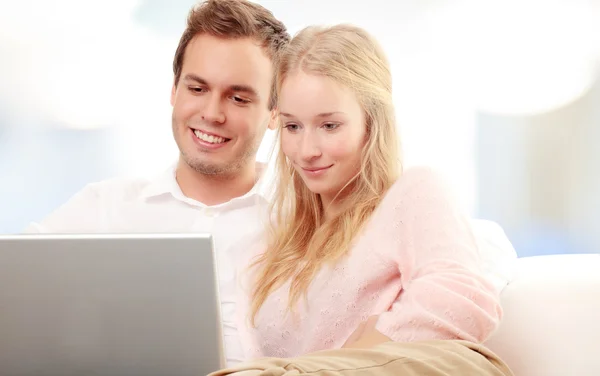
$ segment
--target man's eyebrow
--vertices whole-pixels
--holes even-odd
[[[230,85],[229,90],[233,92],[245,93],[252,96],[256,98],[260,98],[259,94],[258,93],[253,87],[246,85]]]
[[[187,74],[184,78],[184,80],[189,80],[197,82],[198,84],[207,85],[208,85],[207,81],[204,79],[194,74],[190,73],[191,74]]]
[[[245,93],[252,96],[256,98],[260,98],[258,92],[252,87],[248,85],[232,85],[228,87],[228,91],[233,92]],[[183,79],[189,81],[194,81],[199,84],[208,86],[208,82],[204,79],[197,75],[192,73],[188,73]]]

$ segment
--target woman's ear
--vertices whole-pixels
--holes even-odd
[[[270,130],[274,130],[277,128],[278,114],[279,116],[278,110],[277,108],[273,108],[275,109],[271,110],[271,115],[269,121],[268,127]]]

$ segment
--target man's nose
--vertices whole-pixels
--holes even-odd
[[[207,101],[202,113],[202,119],[209,123],[216,123],[221,124],[225,122],[225,114],[223,109],[223,105],[219,96],[215,94],[211,94]]]

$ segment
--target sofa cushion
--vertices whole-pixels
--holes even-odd
[[[500,293],[513,277],[513,271],[517,257],[517,253],[500,225],[492,221],[479,219],[473,219],[471,223],[482,261],[484,274],[496,288]]]
[[[504,316],[499,329],[485,344],[506,362],[517,376],[559,376],[572,375],[583,376],[600,375],[600,353],[599,349],[600,331],[600,255],[594,254],[585,255],[558,255],[521,258],[516,261],[513,279],[503,291],[501,295]]]

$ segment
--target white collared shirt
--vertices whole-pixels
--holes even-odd
[[[256,243],[264,230],[264,217],[268,203],[266,197],[265,179],[261,178],[250,192],[220,205],[208,206],[184,196],[175,178],[174,166],[154,180],[138,179],[113,179],[88,185],[58,209],[39,223],[32,223],[25,231],[30,233],[212,233],[218,265],[218,272],[225,351],[228,365],[232,365],[245,360],[244,353],[235,324],[236,260],[241,259],[240,254],[250,245]]]

